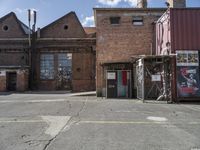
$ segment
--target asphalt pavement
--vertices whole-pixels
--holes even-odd
[[[21,94],[0,94],[0,150],[200,150],[200,105],[196,104],[168,104],[164,102],[153,102],[143,103],[139,100],[129,99],[131,100],[97,98],[94,96],[75,96],[68,93],[50,94],[31,93]]]

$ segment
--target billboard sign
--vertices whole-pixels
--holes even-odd
[[[199,97],[200,95],[200,85],[199,66],[199,56],[198,51],[177,51],[177,91],[178,97]]]

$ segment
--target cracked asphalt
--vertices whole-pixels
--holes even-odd
[[[67,94],[9,94],[5,95],[0,95],[0,150],[200,150],[200,104],[167,104],[163,102],[155,102],[143,103],[138,100],[125,100],[119,99],[115,100],[111,99],[110,100],[99,98],[92,96],[76,96],[72,97]]]

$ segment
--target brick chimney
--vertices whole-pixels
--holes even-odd
[[[137,8],[147,8],[147,0],[137,0]]]
[[[167,0],[167,2],[168,2],[170,7],[173,8],[185,8],[186,6],[186,0]]]

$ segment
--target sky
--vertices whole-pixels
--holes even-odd
[[[36,10],[37,12],[37,27],[41,28],[49,24],[59,18],[63,16],[71,11],[75,11],[77,15],[83,26],[94,26],[94,23],[93,8],[98,7],[98,8],[105,7],[109,7],[107,8],[114,7],[128,7],[128,8],[132,7],[136,7],[137,0],[0,0],[0,17],[2,17],[10,12],[15,12],[17,16],[20,20],[26,24],[28,24],[27,10],[29,9]],[[148,7],[166,7],[165,4],[165,0],[148,0]],[[187,7],[200,7],[200,0],[187,0]]]

